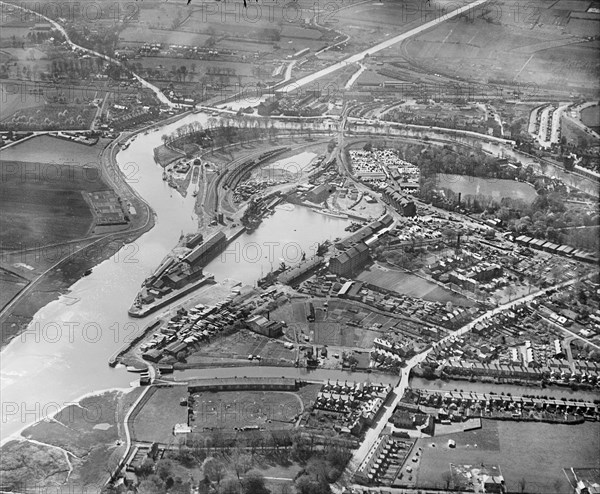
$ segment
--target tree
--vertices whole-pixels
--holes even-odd
[[[218,484],[223,480],[225,472],[224,466],[220,461],[213,457],[206,459],[203,468],[204,474],[209,480]]]
[[[159,477],[155,475],[152,475],[145,479],[141,481],[137,489],[138,494],[165,494],[165,485]]]
[[[228,478],[224,480],[219,489],[219,494],[241,494],[242,490],[241,489],[241,485],[239,481],[235,479]]]
[[[251,456],[246,453],[238,447],[236,447],[233,452],[231,457],[231,461],[238,480],[241,480],[241,476],[247,472],[250,468],[252,460]]]
[[[165,481],[172,476],[173,472],[173,465],[172,461],[168,459],[164,459],[159,462],[156,467],[156,473],[158,477]]]
[[[154,471],[154,466],[155,468],[154,462],[152,459],[148,457],[144,459],[140,465],[136,470],[136,475],[144,477],[144,476],[148,476],[152,474]]]
[[[269,491],[266,487],[265,483],[265,479],[260,473],[256,472],[250,472],[248,476],[244,478],[242,482],[243,490],[243,494],[269,494]]]

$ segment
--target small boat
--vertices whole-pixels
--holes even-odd
[[[198,190],[194,190],[192,194],[194,198],[195,197],[198,195]]]
[[[166,171],[163,171],[162,178],[163,181],[166,181],[168,179],[168,175],[167,175]]]
[[[83,274],[83,276],[87,276],[91,274],[92,273],[92,269],[87,269]]]

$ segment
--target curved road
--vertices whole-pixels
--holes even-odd
[[[162,92],[159,88],[146,81],[126,67],[121,62],[106,55],[87,48],[83,47],[72,42],[66,31],[59,23],[48,17],[42,14],[16,4],[0,1],[0,5],[14,7],[38,17],[43,18],[62,34],[69,46],[73,50],[81,50],[87,53],[101,58],[107,61],[125,68],[129,72],[135,77],[137,81],[141,83],[144,87],[153,91],[160,102],[172,108],[176,107]]]

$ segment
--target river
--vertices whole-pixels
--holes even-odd
[[[350,223],[346,220],[332,217],[316,213],[305,207],[286,204],[281,207],[276,207],[275,214],[266,218],[256,231],[244,234],[238,239],[232,242],[222,254],[206,266],[205,271],[214,274],[217,280],[232,277],[246,284],[254,285],[258,279],[265,275],[272,269],[277,269],[283,261],[288,266],[297,265],[302,259],[303,252],[309,258],[315,255],[320,241],[331,240],[348,234],[343,229]]]
[[[208,118],[206,114],[192,114],[146,135],[141,134],[117,155],[117,160],[133,188],[150,204],[157,217],[155,227],[132,243],[123,247],[119,253],[95,267],[90,275],[81,279],[71,286],[68,295],[50,303],[37,312],[23,335],[15,338],[3,349],[0,360],[2,411],[0,434],[3,444],[13,434],[83,396],[99,390],[128,387],[133,377],[122,369],[111,369],[106,361],[145,321],[128,317],[127,311],[144,280],[176,244],[181,234],[197,231],[197,219],[193,213],[195,200],[190,193],[185,199],[162,180],[162,170],[153,160],[153,149],[161,144],[161,135],[172,132],[179,126],[196,120],[205,125]],[[291,264],[300,260],[301,252],[311,255],[318,241],[342,236],[347,221],[318,214],[304,208],[279,207],[274,215],[267,218],[255,232],[241,236],[223,255],[212,262],[206,270],[215,274],[217,280],[231,278],[252,284],[272,267],[277,268],[281,258]],[[257,247],[261,257],[256,258]]]

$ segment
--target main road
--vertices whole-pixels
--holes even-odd
[[[391,47],[398,43],[403,41],[440,24],[463,13],[475,8],[487,2],[489,0],[477,0],[451,12],[441,15],[437,18],[399,35],[382,42],[332,65],[280,88],[276,91],[284,93],[293,91],[298,88],[315,81],[342,68],[359,62],[367,56]]]
[[[399,382],[394,390],[394,397],[391,403],[386,406],[377,421],[366,433],[363,441],[350,460],[342,478],[349,480],[365,460],[369,452],[388,423],[408,386],[408,382],[411,370],[426,359],[430,352],[440,345],[457,338],[471,331],[476,325],[485,320],[493,317],[500,313],[511,309],[517,306],[531,301],[538,297],[543,295],[550,291],[566,287],[575,283],[580,279],[590,278],[591,274],[552,286],[501,305],[482,315],[443,338],[427,350],[411,358],[402,369],[402,374]],[[591,343],[584,339],[587,343]]]

